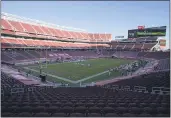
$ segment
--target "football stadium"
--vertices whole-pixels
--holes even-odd
[[[43,21],[36,20],[23,16],[2,12],[1,15],[1,110],[1,116],[4,117],[170,117],[170,49],[166,50],[162,50],[166,47],[166,41],[167,25],[150,27],[143,26],[132,27],[132,29],[127,29],[128,38],[122,38],[125,36],[118,36],[114,37],[111,33],[95,33],[76,28],[62,27],[52,23]]]

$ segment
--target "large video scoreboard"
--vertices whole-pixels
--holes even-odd
[[[141,28],[130,30],[128,30],[128,38],[136,38],[141,37],[156,36],[166,36],[166,26],[160,26],[162,27],[157,27],[145,28]]]

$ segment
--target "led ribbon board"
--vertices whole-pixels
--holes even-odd
[[[163,26],[159,27],[155,27],[138,29],[128,30],[128,38],[137,38],[141,37],[156,36],[166,36],[166,26]]]

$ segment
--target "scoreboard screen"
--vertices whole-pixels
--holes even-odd
[[[166,26],[162,26],[160,27],[154,27],[150,28],[138,29],[128,30],[128,38],[136,38],[140,37],[155,36],[166,36]]]

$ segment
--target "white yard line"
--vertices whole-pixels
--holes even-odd
[[[95,77],[99,76],[108,72],[109,71],[105,71],[98,73],[91,76],[86,77],[82,79],[76,81],[70,80],[69,79],[58,76],[46,73],[47,75],[55,78],[63,80],[68,82],[77,84],[77,83],[85,81],[94,77]],[[23,67],[25,68],[32,71],[36,72],[40,72],[34,69],[31,69],[27,67]],[[43,73],[44,73],[44,72],[43,71]]]
[[[62,80],[72,83],[74,83],[76,82],[65,78],[54,75],[46,73],[43,72],[43,73],[48,75],[49,76]],[[39,71],[32,69],[31,69],[27,67],[23,67],[25,68],[32,71],[36,72],[40,72]]]
[[[108,72],[109,71],[106,71],[102,72],[95,74],[91,76],[89,76],[85,78],[78,80],[75,82],[77,83],[85,81],[94,77],[99,76]]]
[[[109,70],[105,71],[89,76],[84,78],[76,81],[70,80],[69,79],[54,75],[46,73],[47,75],[55,78],[63,80],[68,82],[78,84],[76,83],[83,82],[92,78],[95,77],[99,76],[108,72],[108,71]],[[47,64],[50,65],[57,65],[65,63],[75,63],[73,62],[64,62],[62,63],[57,63],[53,64],[55,63],[51,64]],[[36,72],[40,72],[34,69],[31,69],[27,67],[23,67],[29,70],[35,71]],[[34,65],[35,66],[28,66],[31,67],[38,67]],[[91,59],[89,60],[93,60],[95,59]],[[87,59],[86,61],[88,61]],[[84,62],[85,62],[85,61],[84,60]]]

